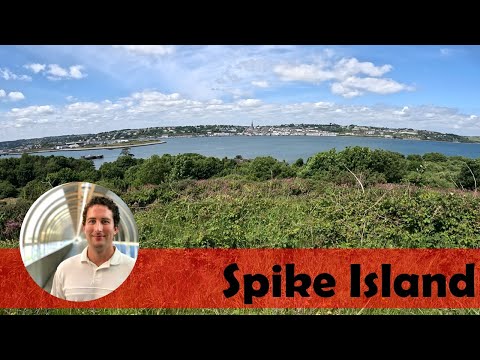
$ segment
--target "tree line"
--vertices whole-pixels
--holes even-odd
[[[357,146],[348,147],[341,151],[334,149],[318,153],[306,160],[299,159],[291,164],[268,156],[245,159],[239,154],[234,158],[216,158],[193,153],[188,153],[177,155],[154,155],[147,159],[135,158],[127,154],[119,156],[116,161],[105,163],[97,170],[92,161],[61,156],[40,156],[24,154],[19,158],[0,158],[0,199],[15,197],[33,201],[49,189],[64,183],[75,181],[84,181],[97,183],[120,193],[126,192],[129,188],[175,182],[181,180],[201,180],[217,177],[234,177],[257,181],[297,177],[316,179],[342,185],[356,185],[365,187],[381,183],[408,184],[419,186],[462,189],[475,191],[480,184],[480,159],[471,159],[458,156],[448,157],[439,153],[429,153],[422,155],[405,155],[390,151]]]

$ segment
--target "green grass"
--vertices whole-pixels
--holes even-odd
[[[19,246],[19,240],[17,239],[13,240],[4,240],[0,241],[0,249],[5,248],[18,248]]]
[[[456,248],[478,248],[480,244],[480,199],[471,192],[453,192],[428,189],[418,189],[406,186],[367,188],[364,194],[359,188],[334,186],[309,180],[293,179],[260,182],[218,179],[196,182],[187,187],[173,201],[156,201],[145,209],[134,213],[139,230],[141,248]]]
[[[0,315],[154,315],[257,315],[326,315],[330,316],[339,315],[480,315],[480,309],[305,309],[300,309],[0,309]]]

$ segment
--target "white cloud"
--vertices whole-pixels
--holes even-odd
[[[264,88],[265,88],[269,87],[269,83],[266,81],[252,81],[251,84],[257,87]]]
[[[214,98],[251,98],[257,96],[258,85],[262,86],[268,83],[268,88],[275,88],[279,83],[278,76],[273,73],[274,65],[294,63],[305,50],[297,46],[228,46],[220,45],[156,46],[119,45],[115,46],[61,46],[62,55],[69,56],[75,54],[75,63],[84,65],[90,72],[107,77],[119,88],[127,89],[150,88],[181,90],[182,95],[204,101]],[[320,48],[314,51],[324,57],[330,52]],[[59,50],[52,47],[51,52],[57,54]],[[64,66],[59,61],[55,63]]]
[[[0,90],[0,99],[2,99],[5,101],[17,101],[25,99],[25,97],[22,92],[15,91],[7,93],[5,90],[1,89]]]
[[[331,86],[331,90],[333,94],[334,94],[340,95],[346,98],[352,98],[363,94],[363,93],[355,89],[353,89],[341,83],[333,83]]]
[[[330,102],[317,102],[313,104],[316,108],[327,109],[327,108],[331,108],[334,104]]]
[[[47,65],[43,64],[33,63],[31,64],[24,65],[24,67],[32,71],[36,74],[41,73],[46,76],[48,80],[55,81],[65,79],[79,79],[83,78],[88,75],[81,71],[85,68],[81,65],[74,65],[64,68],[57,64],[49,64]]]
[[[29,76],[27,75],[18,75],[6,68],[0,68],[0,77],[4,79],[5,80],[17,80],[30,81],[33,79]]]
[[[25,99],[25,96],[20,92],[16,91],[14,92],[10,92],[8,95],[8,96],[11,101],[17,101]]]
[[[71,104],[70,104],[64,107],[68,111],[73,111],[78,113],[82,113],[90,111],[95,111],[99,109],[100,109],[101,105],[96,103],[90,102],[79,102]]]
[[[170,45],[113,45],[114,48],[118,48],[123,49],[130,53],[137,55],[145,55],[162,56],[171,54],[175,52],[175,47]]]
[[[95,133],[117,129],[179,125],[212,124],[250,125],[252,121],[258,125],[267,125],[297,123],[329,124],[334,123],[345,125],[353,124],[396,128],[403,127],[418,129],[437,129],[435,131],[471,134],[480,133],[480,126],[477,115],[459,113],[456,109],[431,106],[406,106],[400,107],[386,106],[342,105],[325,101],[292,103],[288,104],[268,103],[252,98],[229,102],[220,101],[214,98],[204,101],[199,101],[184,97],[176,93],[167,94],[156,91],[136,92],[127,97],[115,100],[104,100],[97,102],[77,102],[60,107],[49,105],[14,108],[6,113],[0,113],[0,141],[18,138],[49,136],[76,133]],[[0,96],[7,97],[5,91],[0,91]]]
[[[33,64],[28,64],[24,65],[25,68],[30,70],[32,71],[36,74],[40,72],[45,70],[46,66],[45,64],[31,63]]]
[[[69,71],[69,76],[74,79],[80,79],[84,77],[86,77],[87,76],[80,71],[83,69],[83,66],[79,65],[73,65],[75,66],[70,66]]]
[[[409,107],[407,106],[405,106],[401,109],[403,110],[394,110],[393,113],[394,115],[407,116],[409,115]],[[433,114],[427,113],[424,115],[427,117],[432,117]]]
[[[370,62],[360,62],[354,58],[348,58],[350,59],[343,58],[334,66],[333,70],[335,74],[335,79],[342,79],[353,75],[360,74],[364,74],[370,76],[378,77],[383,75],[388,72],[392,69],[392,65],[385,65],[378,67]]]
[[[413,91],[415,88],[397,82],[391,79],[377,78],[368,77],[362,78],[352,76],[352,77],[347,78],[341,82],[332,84],[331,89],[333,93],[348,98],[361,95],[365,93],[365,91],[378,94],[389,94],[404,91]]]
[[[64,77],[68,77],[69,75],[68,71],[56,64],[49,64],[48,67],[47,74],[54,76],[52,77],[57,77],[59,78]]]
[[[166,95],[157,91],[142,91],[144,92],[139,92],[133,93],[131,97],[134,99],[142,101],[163,101],[180,100],[181,98],[180,94],[176,93]]]
[[[449,56],[453,54],[453,49],[447,48],[441,48],[440,51],[441,56]]]
[[[55,111],[53,107],[49,105],[45,105],[41,106],[31,106],[23,108],[12,108],[10,112],[6,114],[15,117],[25,117],[43,115],[49,115],[54,114]]]
[[[257,107],[261,105],[262,103],[262,101],[258,99],[247,99],[243,100],[239,100],[237,103],[239,106],[244,107]]]
[[[282,65],[278,65],[274,67],[274,73],[278,74],[281,79],[285,81],[294,81],[317,82],[322,82],[328,80],[334,79],[335,77],[334,73],[330,71],[326,71],[319,67],[314,65],[303,64],[298,66]]]
[[[329,60],[320,59],[314,64],[307,64],[293,65],[283,64],[275,66],[273,70],[279,77],[282,81],[296,81],[312,83],[319,83],[331,81],[330,88],[333,94],[340,95],[346,98],[351,98],[365,94],[367,92],[379,94],[389,94],[404,91],[413,91],[414,87],[403,84],[391,79],[380,78],[393,69],[392,65],[387,64],[381,66],[377,66],[370,62],[361,62],[354,58],[343,58],[336,62]],[[368,77],[360,77],[360,75],[365,75]]]

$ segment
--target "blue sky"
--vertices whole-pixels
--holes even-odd
[[[96,45],[4,46],[0,47],[0,141],[71,134],[96,133],[118,129],[201,124],[266,125],[298,123],[324,124],[333,123],[420,129],[465,135],[480,135],[480,46],[440,45],[380,45],[328,46],[210,45],[179,46],[171,45]]]

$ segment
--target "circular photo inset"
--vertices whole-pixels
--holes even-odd
[[[20,231],[20,250],[22,259],[27,270],[32,278],[42,289],[59,298],[71,301],[88,301],[97,299],[107,295],[118,288],[129,276],[136,262],[139,248],[137,227],[132,212],[119,196],[104,187],[86,182],[71,182],[52,188],[37,199],[27,212]]]

